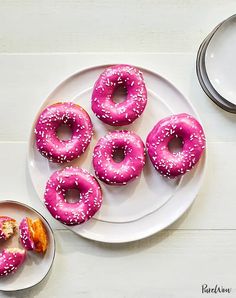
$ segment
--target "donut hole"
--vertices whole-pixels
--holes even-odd
[[[117,103],[121,103],[125,101],[127,96],[127,89],[125,85],[121,84],[119,84],[115,89],[113,94],[112,99],[113,102],[119,104]]]
[[[78,203],[80,201],[81,197],[80,191],[79,190],[74,188],[75,189],[70,189],[66,191],[65,195],[65,199],[67,203],[73,204],[74,203]]]
[[[177,153],[182,151],[183,147],[183,138],[181,137],[175,137],[171,139],[168,144],[168,150],[172,153]]]
[[[61,123],[63,124],[60,124],[56,131],[56,134],[59,139],[63,141],[67,141],[71,139],[72,137],[72,131],[71,127],[67,124]]]
[[[118,163],[122,162],[124,160],[125,156],[125,152],[124,148],[115,148],[113,151],[112,157],[115,162]]]

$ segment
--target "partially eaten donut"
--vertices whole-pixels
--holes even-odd
[[[44,225],[42,221],[38,218],[34,220],[30,218],[26,217],[21,222],[19,226],[20,235],[20,239],[22,244],[26,250],[31,250],[35,251],[39,253],[45,253],[47,249],[48,245],[48,236]]]
[[[16,272],[23,263],[25,259],[26,255],[26,251],[22,249],[16,248],[7,248],[9,249],[4,249],[0,254],[0,277],[3,277]]]
[[[5,240],[9,239],[14,233],[16,228],[16,220],[10,217],[6,216],[0,216],[0,241],[1,239]]]

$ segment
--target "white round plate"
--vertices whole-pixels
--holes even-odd
[[[170,180],[162,177],[155,171],[148,158],[143,172],[140,178],[124,186],[109,186],[100,181],[103,192],[103,205],[97,214],[88,222],[80,226],[67,227],[81,236],[98,241],[119,243],[141,239],[161,230],[171,224],[184,213],[193,201],[199,189],[205,165],[205,155],[196,168],[187,174],[182,179]],[[47,98],[35,119],[36,121],[42,109],[51,104],[60,101],[72,101],[82,106],[89,114],[93,122],[95,134],[91,143],[84,155],[69,164],[84,168],[94,174],[92,163],[92,154],[94,146],[99,138],[115,128],[104,124],[91,112],[91,96],[94,83],[107,65],[103,65],[86,69],[73,75],[60,84]],[[157,121],[172,114],[186,112],[198,118],[193,107],[175,87],[166,80],[157,74],[148,70],[140,68],[143,73],[148,93],[148,104],[142,116],[133,124],[119,128],[133,130],[145,141],[147,135]],[[61,165],[51,163],[36,150],[34,132],[34,123],[32,129],[29,145],[29,152],[28,157],[29,169],[33,184],[42,201],[47,178],[57,169],[61,168]],[[66,163],[63,167],[68,166]]]
[[[37,284],[43,280],[49,272],[52,266],[54,260],[55,254],[55,242],[53,232],[48,223],[41,214],[32,208],[26,205],[19,202],[8,200],[0,201],[0,215],[3,216],[5,215],[14,218],[17,222],[19,224],[23,217],[29,217],[33,219],[40,218],[44,224],[48,235],[48,249],[44,255],[28,251],[27,252],[26,260],[19,269],[18,271],[11,275],[4,277],[0,278],[0,291],[15,291],[29,288]],[[0,241],[0,250],[7,248],[14,247],[23,248],[19,241],[19,231],[17,230],[16,234],[6,241]]]
[[[212,85],[217,92],[223,97],[230,102],[236,105],[236,83],[235,85],[236,72],[236,15],[233,15],[222,23],[212,36],[207,47],[205,57],[205,61],[206,71],[209,79]]]

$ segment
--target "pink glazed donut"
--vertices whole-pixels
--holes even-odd
[[[36,146],[38,150],[41,154],[52,162],[61,163],[68,162],[80,156],[87,148],[92,138],[92,124],[89,116],[83,108],[71,102],[67,102],[63,103],[57,103],[47,107],[41,113],[35,126]],[[66,124],[71,128],[72,136],[70,140],[60,140],[57,135],[57,130],[61,124]]]
[[[146,143],[148,153],[152,163],[158,172],[164,176],[172,178],[182,175],[191,170],[199,160],[205,148],[205,137],[202,126],[200,124],[193,116],[183,113],[182,114],[174,115],[163,119],[157,123],[149,134]],[[176,137],[182,139],[182,151],[175,153],[170,152],[168,146],[170,141]]]
[[[0,254],[0,277],[3,277],[16,272],[19,267],[21,266],[25,259],[26,255],[26,251],[21,249],[15,248],[7,248],[9,249],[4,249]]]
[[[109,133],[100,139],[94,149],[93,156],[93,164],[95,173],[100,180],[108,184],[125,184],[133,179],[138,177],[141,173],[145,163],[145,155],[144,146],[143,142],[140,137],[131,131],[122,130],[120,131],[116,130]],[[122,161],[116,162],[113,157],[117,149],[123,151],[124,157]]]
[[[53,173],[47,183],[44,198],[45,204],[52,216],[64,224],[69,225],[76,225],[81,224],[85,222],[91,218],[97,212],[101,206],[102,200],[102,194],[100,186],[97,180],[88,172],[86,170],[75,167],[66,167],[65,169],[59,170]],[[75,203],[68,203],[66,200],[66,192],[71,189],[78,189],[80,192],[80,200]]]
[[[30,231],[30,227],[27,220],[27,217],[24,217],[20,223],[19,227],[20,235],[20,240],[23,246],[26,250],[34,250],[35,246],[34,242],[31,235],[33,233]]]
[[[131,123],[140,116],[143,112],[145,108],[147,101],[147,93],[144,81],[142,74],[138,69],[133,66],[122,64],[119,65],[111,66],[105,69],[96,82],[93,90],[92,99],[92,109],[96,116],[105,123],[114,126],[118,126],[127,125]],[[127,91],[127,95],[126,100],[120,103],[116,103],[112,100],[114,92],[119,85],[125,87]]]

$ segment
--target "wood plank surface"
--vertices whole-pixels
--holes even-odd
[[[1,0],[0,19],[0,52],[84,52],[109,51],[122,52],[166,52],[195,51],[202,40],[217,24],[235,12],[235,0],[197,0],[144,0],[140,1],[130,0],[104,0],[100,1],[86,0],[15,0],[7,1]]]
[[[41,284],[30,289],[15,293],[3,293],[1,297],[16,297],[20,298],[33,297],[43,298],[48,297],[52,298],[63,297],[104,298],[124,298],[128,297],[137,298],[170,298],[175,297],[188,298],[211,297],[213,294],[201,294],[201,285],[206,284],[213,288],[216,284],[231,288],[235,285],[235,276],[236,260],[235,256],[236,236],[236,231],[165,231],[144,240],[128,244],[116,245],[98,243],[81,238],[68,231],[56,231],[57,251],[55,263],[50,274]],[[235,297],[236,292],[233,287],[231,294],[214,294],[217,297]]]

